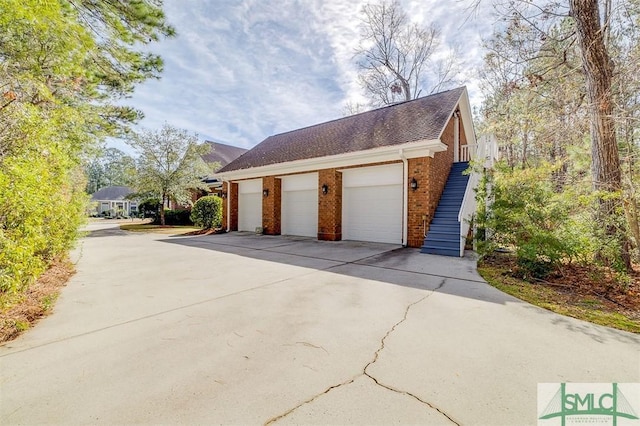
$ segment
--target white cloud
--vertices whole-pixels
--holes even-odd
[[[199,134],[202,139],[214,139],[249,148],[270,135],[341,117],[345,101],[363,102],[353,57],[359,35],[359,13],[366,0],[238,0],[216,1],[186,0],[165,0],[165,11],[168,19],[177,29],[178,37],[153,45],[150,49],[165,59],[165,72],[160,80],[149,81],[139,87],[126,103],[142,110],[146,116],[141,125],[147,128],[157,128],[166,122]],[[442,27],[445,45],[461,44],[469,65],[464,74],[472,79],[481,52],[479,48],[480,34],[490,31],[489,20],[470,18],[463,22],[468,13],[463,2],[406,1],[402,3],[413,18],[424,23],[434,21]],[[473,83],[468,85],[473,98],[477,86]]]

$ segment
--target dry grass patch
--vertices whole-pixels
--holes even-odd
[[[24,331],[30,328],[41,318],[51,313],[52,309],[61,289],[75,272],[74,265],[67,259],[55,261],[47,271],[33,284],[23,292],[11,294],[0,294],[0,343],[15,339]]]

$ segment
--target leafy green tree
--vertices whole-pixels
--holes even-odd
[[[87,193],[91,194],[104,187],[113,186],[130,186],[134,184],[136,167],[135,161],[132,157],[115,148],[108,148],[101,152],[100,156],[88,163],[85,167],[85,171],[88,180],[87,187]]]
[[[52,259],[65,253],[73,243],[85,212],[86,196],[84,192],[86,184],[81,168],[81,161],[104,137],[124,134],[131,123],[141,117],[141,113],[115,102],[131,92],[136,84],[159,75],[162,69],[162,60],[141,50],[148,42],[173,34],[173,29],[165,24],[160,2],[150,0],[135,0],[124,2],[81,0],[71,2],[64,0],[3,0],[0,9],[0,305],[5,302],[4,296],[24,289],[38,276]]]
[[[190,135],[184,130],[178,129],[166,123],[159,131],[146,131],[132,136],[127,142],[138,152],[137,175],[135,185],[137,192],[152,194],[160,200],[163,207],[168,207],[171,200],[186,205],[191,203],[191,191],[199,189],[207,189],[206,184],[201,181],[212,171],[201,157],[211,149],[209,144],[200,144],[195,135]],[[160,223],[165,225],[164,208],[160,208]]]
[[[638,176],[637,160],[638,142],[637,122],[638,106],[638,41],[637,23],[640,13],[636,0],[603,1],[589,0],[577,0],[566,3],[515,1],[501,4],[501,13],[506,24],[488,40],[486,62],[483,75],[486,100],[483,105],[481,130],[495,133],[507,164],[512,168],[536,168],[545,162],[561,162],[551,175],[554,190],[560,194],[575,191],[593,202],[592,206],[583,206],[594,215],[588,221],[590,225],[584,228],[603,243],[595,256],[596,261],[621,269],[629,270],[633,244],[640,238],[638,195],[635,189]],[[567,219],[576,219],[575,211]]]

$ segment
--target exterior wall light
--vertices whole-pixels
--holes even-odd
[[[411,189],[415,191],[418,187],[418,183],[415,178],[412,178],[410,185]]]
[[[321,188],[323,194],[326,195],[328,192],[328,186],[327,184],[323,184]]]
[[[227,197],[227,192],[224,192],[224,191],[220,193],[220,197],[223,199],[226,199]]]
[[[268,197],[269,194],[269,190],[267,189],[263,189],[263,195],[264,197]]]

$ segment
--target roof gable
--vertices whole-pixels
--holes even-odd
[[[204,141],[211,145],[211,151],[208,153],[202,156],[203,160],[208,163],[219,163],[222,168],[249,150],[246,149],[213,141]]]
[[[108,187],[104,187],[92,194],[91,199],[94,200],[124,200],[127,195],[133,193],[132,189],[126,186],[112,186]]]
[[[466,88],[461,87],[455,89],[339,119],[269,137],[253,148],[221,169],[221,173],[301,160],[338,155],[419,141],[438,140]]]

